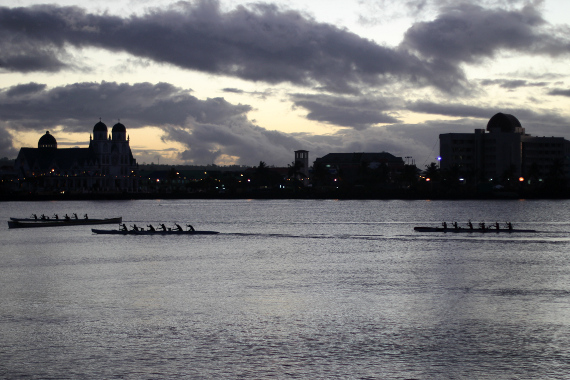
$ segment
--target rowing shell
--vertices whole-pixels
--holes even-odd
[[[15,228],[25,228],[48,227],[60,227],[65,226],[86,225],[109,224],[118,224],[122,222],[122,217],[116,217],[118,218],[96,219],[64,219],[45,221],[33,221],[29,222],[21,221],[16,221],[12,220],[8,221],[8,225],[10,229]]]
[[[533,233],[537,232],[536,230],[526,229],[499,229],[493,228],[479,229],[457,228],[429,227],[414,227],[414,230],[420,232],[434,232],[467,233],[502,233],[506,232],[509,233]]]
[[[139,231],[131,230],[126,231],[120,230],[110,230],[92,229],[92,232],[96,234],[102,234],[125,235],[209,235],[218,234],[218,231],[195,231],[187,230],[189,231],[171,230],[166,231],[162,230],[157,230],[153,231],[149,230],[137,230]]]

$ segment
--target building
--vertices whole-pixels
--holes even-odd
[[[405,165],[402,157],[397,157],[387,152],[373,153],[363,153],[330,153],[322,157],[316,159],[314,163],[314,171],[321,170],[316,168],[322,168],[330,174],[339,178],[348,183],[354,183],[365,180],[372,173],[376,172],[383,177],[382,180],[389,181],[396,179],[402,174]]]
[[[440,163],[442,171],[455,169],[480,181],[494,181],[498,182],[508,177],[535,177],[539,178],[547,176],[553,169],[553,165],[560,165],[563,172],[567,177],[570,173],[570,142],[561,137],[537,137],[526,134],[524,129],[518,119],[513,115],[498,113],[489,120],[486,129],[477,129],[472,133],[449,133],[440,135]]]
[[[300,169],[300,173],[302,176],[301,180],[305,186],[309,184],[309,151],[303,150],[298,150],[294,152],[295,154],[295,159],[294,161],[296,166],[298,165]]]
[[[113,126],[110,136],[107,127],[102,121],[95,124],[88,148],[58,148],[56,138],[47,131],[39,140],[37,148],[23,147],[20,151],[16,159],[14,167],[21,184],[22,190],[33,192],[42,191],[50,192],[52,191],[63,192],[67,191],[80,192],[138,192],[138,178],[136,174],[138,166],[130,148],[130,139],[127,135],[125,126],[119,122]]]

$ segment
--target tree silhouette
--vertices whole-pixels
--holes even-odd
[[[288,178],[293,180],[294,182],[296,187],[298,187],[302,184],[301,180],[307,177],[305,175],[302,171],[304,167],[303,163],[300,161],[293,161],[292,164],[288,164]]]
[[[423,175],[433,181],[436,181],[440,179],[440,170],[438,166],[434,161],[430,165],[426,165],[426,169],[424,170]]]
[[[259,165],[255,170],[254,178],[258,186],[267,186],[269,183],[269,170],[265,162],[264,161],[260,161]]]

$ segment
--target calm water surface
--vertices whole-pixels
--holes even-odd
[[[117,378],[126,379],[185,378],[200,379],[227,378],[380,379],[564,379],[570,372],[570,201],[246,201],[148,200],[144,201],[1,203],[0,237],[0,378],[39,379]],[[96,217],[122,216],[128,225],[191,223],[196,229],[221,231],[216,236],[109,236],[92,234],[89,226],[7,230],[8,217],[75,212]],[[468,221],[513,222],[516,228],[538,229],[537,234],[423,234],[412,231],[415,225],[436,225],[443,221]]]

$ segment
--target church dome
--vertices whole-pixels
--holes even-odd
[[[50,131],[46,131],[46,134],[41,137],[38,142],[38,148],[57,148],[57,142],[55,138],[48,132]]]
[[[487,131],[492,132],[508,132],[513,133],[519,130],[522,126],[518,119],[514,116],[509,114],[497,113],[490,119],[487,125]]]
[[[93,132],[103,132],[107,133],[107,127],[103,122],[99,121],[100,122],[96,123],[93,129]]]
[[[119,122],[113,126],[112,131],[113,133],[118,132],[126,133],[126,127],[121,123]]]

